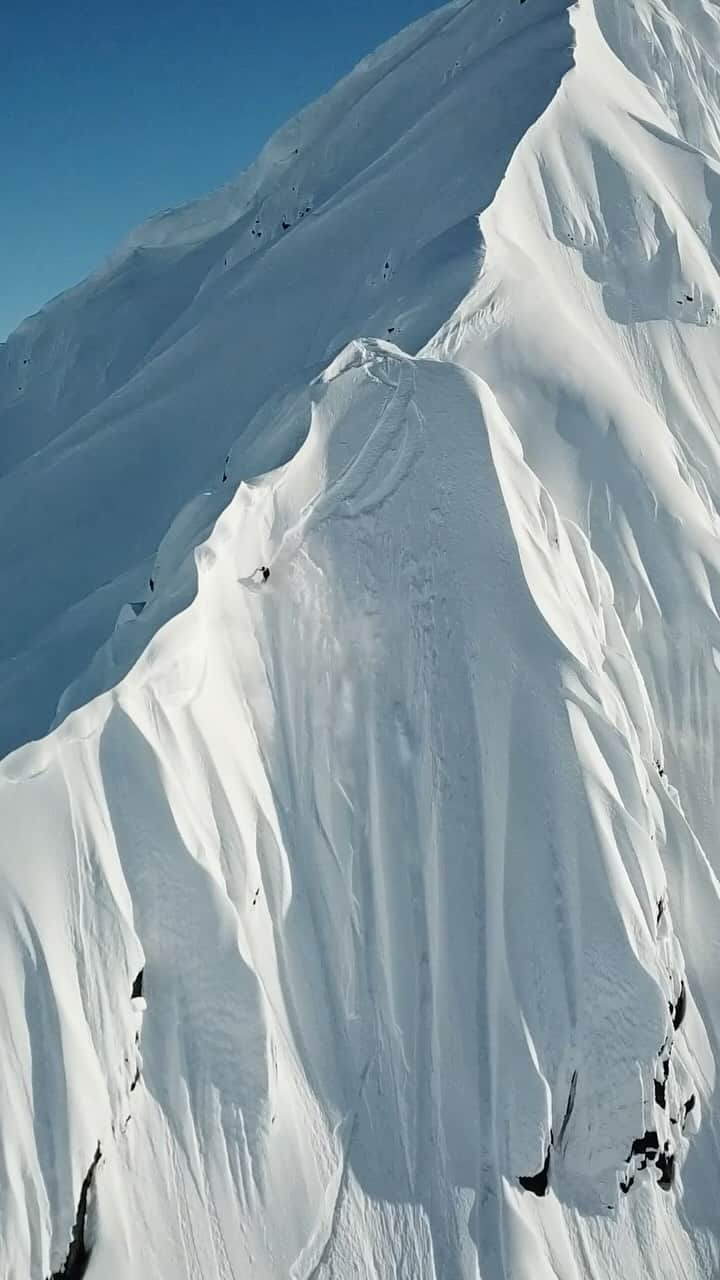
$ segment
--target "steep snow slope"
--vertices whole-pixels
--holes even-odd
[[[715,8],[701,0],[582,0],[572,14],[575,64],[552,95],[569,57],[568,18],[559,5],[453,5],[390,44],[275,142],[237,189],[149,225],[135,241],[166,274],[178,318],[159,327],[134,376],[105,399],[101,379],[66,377],[65,397],[88,396],[84,420],[63,420],[48,361],[39,453],[15,459],[7,481],[39,496],[55,471],[78,482],[127,451],[139,473],[176,434],[188,454],[163,464],[156,515],[134,521],[119,470],[102,481],[129,508],[100,527],[93,573],[118,576],[75,614],[83,645],[63,668],[79,577],[63,575],[40,623],[20,592],[14,644],[37,643],[28,663],[5,667],[12,706],[41,653],[54,659],[37,701],[10,720],[9,741],[45,715],[71,673],[54,732],[1,763],[3,1009],[0,1150],[5,1274],[44,1277],[62,1266],[74,1226],[92,1249],[87,1276],[410,1278],[716,1277],[720,1270],[716,1078],[720,1009],[714,748],[718,713],[716,321],[720,30]],[[255,192],[270,190],[283,146],[302,155],[309,136],[337,180],[326,211],[208,276],[189,305],[180,297],[190,266],[256,227]],[[215,485],[180,511],[152,561],[156,590],[140,613],[127,602],[113,634],[83,674],[83,657],[132,586],[133,556],[214,468]],[[38,334],[89,333],[91,301],[128,269],[125,257],[30,325]],[[250,316],[277,340],[271,358],[247,346]],[[193,397],[203,390],[211,440],[192,422]],[[320,287],[307,281],[321,254],[335,245]],[[26,419],[10,448],[35,448]],[[378,248],[386,281],[364,276]],[[391,219],[406,255],[380,238]],[[345,140],[363,101],[357,149]],[[275,313],[283,280],[290,295],[281,321]],[[77,1201],[89,1177],[86,1222]]]
[[[523,444],[529,462],[551,491],[562,513],[581,525],[611,573],[621,617],[649,687],[663,733],[665,765],[711,858],[720,817],[715,791],[715,746],[720,740],[720,552],[718,511],[720,495],[720,385],[718,381],[720,150],[720,26],[715,5],[685,4],[679,17],[665,4],[599,2],[576,11],[577,65],[548,111],[520,146],[496,201],[481,222],[487,245],[486,271],[427,351],[457,360],[488,379]]]
[[[67,718],[54,736],[7,759],[0,790],[0,808],[14,848],[5,870],[5,1013],[14,1050],[2,1067],[9,1108],[26,1122],[2,1130],[5,1187],[17,1187],[6,1247],[21,1273],[32,1241],[37,1275],[61,1264],[70,1236],[78,1186],[99,1140],[106,1156],[99,1178],[96,1275],[125,1275],[141,1255],[150,1275],[451,1275],[547,1275],[587,1232],[660,1277],[671,1249],[681,1274],[694,1274],[673,1205],[659,1204],[653,1179],[617,1206],[629,1148],[649,1130],[683,1156],[714,1068],[702,1024],[690,998],[690,1038],[671,1026],[685,971],[673,915],[686,924],[682,880],[697,888],[712,926],[720,922],[714,882],[678,808],[651,765],[661,749],[651,707],[612,603],[611,583],[577,527],[562,524],[486,385],[456,366],[410,359],[382,344],[352,344],[312,388],[307,441],[287,468],[239,491],[196,556],[199,589],[192,605],[161,630],[121,685]],[[130,987],[146,963],[141,1088],[130,1093],[139,1062]],[[553,1132],[552,1202],[538,1200],[517,1181],[542,1170]],[[43,1069],[48,1042],[59,1052],[62,1071]],[[643,1249],[649,1214],[658,1267]],[[665,1110],[653,1106],[654,1076],[664,1084]],[[261,561],[273,566],[266,586],[253,577]],[[662,860],[673,845],[670,892]]]
[[[503,0],[480,4],[459,0],[392,41],[275,137],[252,169],[235,184],[204,202],[158,219],[141,229],[105,269],[19,328],[0,353],[0,596],[10,604],[0,639],[0,753],[48,730],[61,692],[107,635],[124,600],[143,597],[156,546],[181,504],[220,479],[226,451],[237,438],[236,463],[247,477],[281,464],[301,442],[270,429],[257,436],[249,424],[260,407],[307,383],[350,339],[365,332],[391,336],[412,352],[431,336],[473,284],[483,250],[476,215],[491,202],[516,143],[549,102],[571,60],[572,38],[564,0],[535,0],[525,6]]]

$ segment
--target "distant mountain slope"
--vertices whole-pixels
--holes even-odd
[[[464,0],[422,21],[382,49],[277,135],[248,173],[213,197],[154,220],[138,231],[105,269],[22,325],[0,352],[0,595],[11,603],[0,643],[0,753],[48,729],[60,694],[110,631],[122,601],[145,592],[154,549],[180,506],[202,489],[220,482],[224,456],[234,441],[241,474],[262,472],[286,460],[300,442],[267,431],[257,440],[249,424],[262,405],[305,383],[357,334],[390,336],[407,350],[416,351],[447,318],[477,277],[482,254],[476,215],[491,202],[518,139],[546,107],[571,59],[571,33],[564,2],[534,0],[525,7],[499,0],[487,5]]]
[[[48,443],[22,460],[31,427],[20,428],[6,492],[39,495],[52,476],[102,472],[104,522],[72,534],[43,498],[45,546],[78,550],[48,601],[18,583],[15,641],[31,654],[5,666],[12,741],[59,704],[55,730],[0,762],[2,1033],[0,1037],[0,1272],[41,1280],[88,1250],[87,1278],[277,1280],[714,1280],[720,1272],[716,1063],[720,1053],[720,897],[714,750],[720,731],[718,326],[719,14],[709,0],[580,0],[580,4],[451,5],[389,44],[278,138],[238,186],[150,224],[137,235],[145,297],[168,304],[136,373],[78,422],[37,415]],[[134,259],[124,255],[13,338],[9,354],[33,331],[60,334],[63,306],[84,326],[105,277],[112,292]],[[292,219],[279,157],[313,194]],[[149,331],[109,319],[102,341],[142,344]],[[82,574],[107,574],[109,585],[73,610]],[[149,284],[162,259],[166,290]],[[194,300],[180,295],[197,267]],[[52,653],[45,681],[31,674]]]

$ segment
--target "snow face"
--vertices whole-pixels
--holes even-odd
[[[0,753],[47,731],[64,688],[81,672],[111,629],[123,602],[143,598],[158,544],[180,507],[219,480],[231,445],[236,476],[247,478],[285,463],[301,442],[269,423],[258,433],[252,420],[302,388],[357,334],[387,336],[414,352],[437,331],[477,277],[483,246],[476,217],[491,202],[517,142],[550,101],[571,60],[572,35],[564,3],[547,0],[526,7],[494,0],[486,7],[467,2],[451,5],[398,37],[273,139],[250,172],[209,200],[155,220],[140,230],[99,274],[56,301],[12,335],[0,355],[0,492],[1,598],[12,602],[0,642]]]
[[[311,388],[305,445],[282,471],[239,489],[195,557],[199,584],[193,604],[160,631],[120,685],[69,717],[50,739],[8,758],[0,803],[15,838],[14,866],[7,873],[17,950],[33,957],[8,1022],[21,1028],[39,959],[18,920],[57,938],[46,971],[63,976],[82,1012],[67,1029],[66,1070],[86,1095],[89,1059],[98,1082],[76,1141],[84,1155],[102,1133],[125,1189],[98,1233],[97,1266],[106,1275],[141,1239],[157,1273],[193,1274],[194,1257],[220,1274],[393,1274],[449,1274],[479,1253],[498,1270],[508,1240],[532,1227],[538,1208],[518,1180],[542,1170],[549,1144],[556,1213],[611,1214],[631,1146],[651,1129],[676,1152],[697,1069],[669,1015],[686,973],[663,866],[668,808],[681,855],[692,867],[701,856],[651,764],[659,740],[647,694],[613,605],[610,581],[579,529],[567,526],[523,459],[518,441],[487,385],[452,363],[413,360],[385,343],[354,343]],[[63,1205],[26,1206],[28,1236],[49,1241],[54,1267],[70,1234],[79,1169],[68,1168]],[[37,849],[47,845],[52,814],[54,892],[38,880]],[[136,1019],[142,1018],[142,1086],[135,1104]],[[145,1013],[131,997],[133,976],[143,964]],[[655,1073],[668,1090],[664,1110],[652,1101]],[[271,567],[268,582],[257,582],[257,563]],[[699,1033],[705,1072],[713,1061]]]
[[[454,4],[399,37],[279,135],[235,187],[145,227],[105,271],[22,327],[5,352],[45,351],[33,402],[14,401],[0,509],[41,582],[51,528],[61,568],[50,592],[19,590],[9,640],[27,656],[5,666],[9,742],[28,735],[59,699],[56,729],[0,762],[2,1023],[0,1043],[2,1266],[9,1277],[60,1273],[81,1221],[88,1277],[169,1276],[527,1280],[716,1277],[720,1268],[714,1116],[720,1011],[714,746],[718,713],[716,329],[717,13],[700,0],[673,13],[663,0],[583,0],[578,4]],[[79,495],[98,536],[67,520],[66,504]],[[312,211],[293,223],[287,201],[295,177]],[[118,292],[134,270],[137,290],[118,315]],[[103,316],[92,368],[90,331]],[[47,496],[66,485],[54,516]]]

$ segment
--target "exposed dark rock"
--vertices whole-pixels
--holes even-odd
[[[99,1142],[94,1156],[82,1184],[72,1236],[67,1256],[62,1268],[51,1275],[50,1280],[83,1280],[90,1258],[91,1246],[86,1242],[85,1233],[88,1198],[97,1166],[101,1157],[101,1147]]]
[[[656,1131],[646,1131],[642,1138],[637,1138],[633,1141],[628,1160],[631,1160],[635,1156],[645,1156],[654,1159],[658,1153],[659,1147],[658,1135]]]
[[[654,1085],[655,1104],[664,1110],[666,1106],[666,1086],[665,1081],[659,1081],[655,1078]]]
[[[657,1167],[660,1173],[658,1184],[663,1190],[667,1191],[671,1189],[674,1181],[674,1172],[675,1156],[669,1151],[669,1143],[666,1143],[663,1151],[659,1153],[657,1161]]]
[[[574,1105],[577,1081],[577,1069],[572,1074],[566,1107],[558,1138],[558,1145],[561,1145],[568,1124],[571,1117]]]
[[[674,1010],[671,1004],[670,1009],[674,1027],[677,1031],[683,1021],[686,1013],[687,1001],[686,989],[684,979],[681,983],[680,992]]]
[[[132,1000],[143,996],[143,990],[144,968],[139,971],[134,980],[132,988],[131,996]]]
[[[520,1185],[540,1198],[547,1194],[549,1179],[550,1153],[550,1148],[549,1146],[542,1170],[538,1173],[534,1175],[519,1176]]]

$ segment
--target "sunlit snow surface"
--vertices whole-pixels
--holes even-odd
[[[0,1276],[43,1280],[66,1259],[82,1185],[100,1143],[85,1225],[89,1279],[493,1280],[710,1279],[720,1273],[720,1162],[715,1135],[720,929],[714,751],[720,735],[719,490],[720,24],[711,0],[583,0],[571,11],[550,0],[450,5],[399,37],[271,142],[253,171],[207,201],[153,221],[97,276],[26,323],[3,349],[2,704],[7,747],[58,726],[0,763]]]

